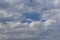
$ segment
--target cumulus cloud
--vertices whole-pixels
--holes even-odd
[[[31,22],[31,23],[21,23],[21,22],[6,22],[6,24],[4,24],[2,23],[0,24],[1,26],[2,27],[1,30],[3,30],[3,31],[1,31],[3,34],[6,34],[6,36],[8,36],[8,38],[32,38],[32,37],[37,37],[40,33],[42,33],[43,31],[46,31],[48,29],[48,25],[51,25],[51,23],[54,23],[54,21],[53,20],[50,20],[45,22],[40,22],[40,21]],[[2,25],[6,25],[4,27]],[[6,27],[5,29],[4,27]],[[4,29],[2,29],[2,28],[4,28]],[[19,34],[20,36],[18,36]],[[7,38],[7,37],[6,38]]]

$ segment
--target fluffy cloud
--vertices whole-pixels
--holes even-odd
[[[2,37],[3,35],[4,34],[4,35],[9,36],[5,38],[4,36],[5,40],[7,38],[28,38],[37,37],[41,32],[42,34],[42,32],[47,30],[49,25],[51,25],[51,23],[55,23],[55,21],[51,20],[47,20],[46,22],[36,21],[30,23],[26,23],[16,22],[6,22],[6,24],[0,23],[2,24],[0,24],[2,28],[0,28],[0,30],[4,30],[0,32],[4,33],[3,34],[2,33]],[[4,26],[3,27],[3,25],[4,25]],[[5,29],[2,29],[3,28]],[[19,37],[19,35],[20,35],[20,36]],[[3,38],[2,38],[2,39],[3,39]]]

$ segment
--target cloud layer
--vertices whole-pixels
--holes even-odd
[[[59,19],[60,15],[60,8],[59,4],[60,6],[60,1],[58,0],[0,0],[0,39],[2,40],[6,40],[4,39],[9,40],[25,40],[23,39],[27,40],[31,40],[29,39],[34,40],[32,39],[37,40],[37,39],[40,40],[59,40],[60,39],[60,35],[59,32],[60,34],[59,28],[60,30],[60,17]]]

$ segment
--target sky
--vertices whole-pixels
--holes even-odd
[[[0,0],[0,40],[60,40],[60,0]]]

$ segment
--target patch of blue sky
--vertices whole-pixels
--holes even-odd
[[[21,21],[24,22],[32,22],[28,20],[25,19],[31,19],[35,21],[37,21],[41,20],[40,14],[36,13],[25,13],[23,14],[24,16],[26,18]]]

